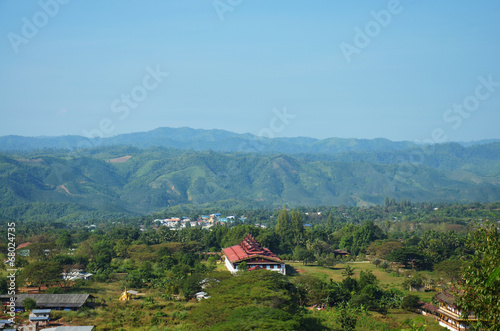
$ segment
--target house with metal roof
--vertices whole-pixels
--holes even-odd
[[[246,262],[249,270],[264,269],[278,272],[284,275],[286,274],[285,263],[267,248],[262,247],[249,233],[239,245],[224,248],[222,252],[224,257],[226,267],[231,273],[235,273],[238,271],[238,267],[242,262]]]
[[[58,326],[54,328],[48,328],[42,329],[39,331],[90,331],[94,330],[94,326]]]
[[[436,300],[439,302],[439,306],[437,310],[435,310],[435,314],[437,318],[440,325],[450,330],[455,331],[464,331],[468,329],[471,322],[477,321],[476,317],[472,314],[468,316],[467,320],[461,317],[462,311],[458,309],[455,303],[455,296],[461,294],[453,294],[447,291],[444,291],[435,295]]]
[[[15,308],[20,310],[24,309],[23,301],[28,298],[33,298],[36,302],[38,307],[42,309],[63,310],[75,310],[80,308],[86,304],[89,300],[93,299],[93,296],[86,294],[16,294],[15,297]],[[4,306],[9,303],[11,296],[9,295],[0,295],[0,300]]]

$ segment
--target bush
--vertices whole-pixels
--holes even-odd
[[[415,311],[421,307],[423,305],[420,303],[420,299],[417,295],[409,294],[409,295],[404,296],[401,304],[401,308],[410,311]]]
[[[36,300],[35,300],[31,298],[27,298],[22,301],[25,311],[32,310],[37,308],[37,305]]]
[[[48,288],[45,292],[47,294],[63,294],[64,292],[62,288],[60,287],[50,287],[52,288]]]

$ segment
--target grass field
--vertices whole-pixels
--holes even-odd
[[[415,293],[402,288],[402,283],[407,279],[403,276],[396,276],[396,273],[389,273],[371,263],[365,262],[356,262],[340,263],[331,268],[314,265],[304,265],[300,262],[286,262],[297,272],[293,275],[302,274],[311,274],[325,281],[331,279],[334,281],[342,281],[343,277],[342,272],[348,264],[354,268],[354,277],[358,278],[361,271],[371,270],[380,282],[380,286],[384,289],[396,288],[400,290],[405,294]],[[425,329],[429,331],[446,330],[440,326],[433,317],[425,316],[399,309],[390,309],[388,313],[384,315],[374,312],[369,312],[366,314],[360,314],[358,322],[357,330],[385,330],[400,329],[406,320],[421,317],[425,320],[426,325]],[[330,310],[314,311],[311,313],[322,320],[323,324],[331,328],[338,328],[340,325],[336,322],[335,309]],[[431,298],[438,292],[429,291],[416,294],[424,301],[430,302]]]
[[[312,264],[308,265],[304,265],[300,262],[287,262],[287,264],[291,266],[300,274],[311,274],[325,281],[331,279],[334,281],[342,281],[343,277],[342,272],[347,265],[349,265],[354,268],[354,277],[359,278],[360,272],[370,270],[377,278],[380,282],[381,288],[386,289],[395,288],[400,290],[407,294],[411,293],[415,295],[415,292],[411,292],[401,286],[406,279],[403,275],[396,276],[396,273],[389,273],[371,263],[362,261],[364,262],[354,262],[340,263],[331,268],[332,267],[324,267]],[[431,298],[438,292],[431,291],[418,293],[423,301],[430,302]]]

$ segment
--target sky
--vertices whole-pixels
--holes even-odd
[[[106,137],[124,133],[147,131],[160,127],[184,127],[225,130],[271,137],[358,138],[378,138],[426,142],[468,141],[500,138],[500,1],[421,1],[259,0],[139,1],[119,0],[99,1],[55,0],[27,1],[0,0],[0,135],[46,136],[77,135]]]

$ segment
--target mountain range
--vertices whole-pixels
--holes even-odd
[[[141,148],[154,147],[166,147],[180,149],[189,149],[199,151],[208,150],[224,152],[254,152],[291,153],[330,153],[401,150],[417,146],[417,144],[405,141],[397,142],[382,138],[372,139],[337,138],[319,139],[303,137],[287,138],[267,138],[249,134],[240,134],[222,130],[209,130],[186,128],[173,128],[163,127],[151,131],[117,135],[112,137],[94,138],[73,135],[52,137],[47,136],[29,137],[11,135],[0,137],[0,151],[28,151],[45,148],[72,149],[127,145]],[[481,144],[481,141],[468,144]]]
[[[187,205],[195,207],[236,208],[331,205],[353,205],[364,206],[383,203],[385,197],[415,201],[483,202],[500,200],[500,142],[489,142],[464,145],[453,143],[434,145],[419,145],[408,142],[394,142],[386,140],[287,138],[264,139],[217,130],[172,129],[162,128],[145,133],[131,134],[96,140],[73,136],[32,138],[12,136],[0,137],[0,148],[7,151],[0,153],[0,217],[7,219],[24,219],[50,217],[57,219],[77,218],[82,216],[93,217],[137,215],[154,213],[173,206]],[[93,148],[77,149],[90,143],[95,143]]]

